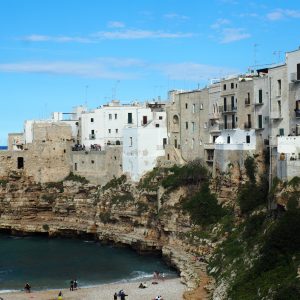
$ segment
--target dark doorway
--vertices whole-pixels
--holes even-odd
[[[23,169],[24,167],[24,158],[22,157],[18,157],[17,160],[17,168],[19,169]]]

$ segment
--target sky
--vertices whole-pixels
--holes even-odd
[[[0,0],[0,145],[6,145],[8,132],[22,132],[24,120],[48,118],[53,111],[70,112],[75,105],[87,105],[91,110],[113,99],[118,99],[124,103],[162,98],[166,100],[168,90],[177,89],[190,90],[204,87],[213,79],[246,72],[250,66],[256,66],[280,62],[284,61],[285,52],[297,49],[300,45],[300,9],[299,0],[243,1],[238,0],[110,0]]]

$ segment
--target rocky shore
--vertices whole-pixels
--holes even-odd
[[[184,193],[184,188],[173,192],[161,203],[158,193],[144,189],[138,189],[124,181],[119,184],[112,183],[112,187],[100,188],[89,184],[85,184],[75,181],[68,181],[41,185],[35,183],[19,174],[13,174],[5,181],[1,180],[0,191],[0,231],[15,234],[36,234],[47,235],[51,237],[59,236],[78,237],[96,239],[106,243],[112,243],[117,246],[128,246],[140,252],[159,252],[168,263],[178,270],[181,280],[190,291],[201,287],[202,300],[206,298],[213,287],[213,280],[206,275],[206,258],[210,255],[213,245],[206,244],[195,246],[188,244],[181,238],[191,227],[188,219],[176,206]],[[190,293],[186,293],[183,299],[199,299]],[[196,257],[202,257],[201,261]]]

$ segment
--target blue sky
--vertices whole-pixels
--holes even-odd
[[[230,0],[212,0],[208,1],[192,0],[112,0],[108,1],[90,0],[0,0],[0,101],[1,105],[0,132],[0,145],[6,144],[7,132],[22,132],[24,119],[35,119],[48,117],[52,111],[69,112],[73,106],[87,103],[89,108],[94,108],[114,98],[118,98],[123,102],[151,99],[160,96],[165,99],[169,89],[192,89],[206,85],[210,79],[234,73],[246,72],[249,66],[283,61],[285,52],[300,47],[300,6],[297,0],[248,1]]]

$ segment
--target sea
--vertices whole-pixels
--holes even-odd
[[[141,281],[151,278],[155,270],[165,274],[168,277],[177,277],[176,272],[164,263],[160,256],[156,255],[140,255],[134,251],[128,248],[119,248],[108,245],[104,245],[99,242],[87,240],[60,238],[51,238],[35,236],[20,237],[0,234],[0,292],[14,291],[23,289],[24,285],[28,282],[34,290],[41,290],[59,288],[68,288],[71,280],[77,279],[79,287],[83,287],[94,286],[99,284],[131,281],[136,280]]]

